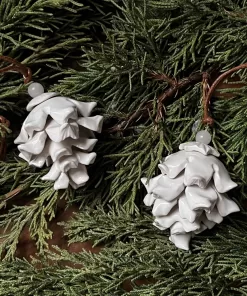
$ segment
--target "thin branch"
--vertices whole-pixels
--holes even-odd
[[[170,86],[173,86],[177,84],[177,80],[175,78],[171,78],[167,75],[163,73],[158,73],[154,71],[150,71],[151,77],[149,78],[153,78],[151,79],[161,81],[167,82]]]
[[[204,72],[191,74],[189,77],[178,80],[169,78],[166,74],[158,74],[152,71],[152,78],[158,80],[167,81],[170,86],[165,92],[160,95],[157,99],[158,108],[156,118],[156,122],[163,118],[163,105],[166,100],[170,98],[174,98],[180,90],[190,85],[194,85],[202,80]],[[153,109],[153,100],[148,102],[144,102],[140,107],[140,108],[133,113],[128,116],[128,118],[117,124],[108,130],[108,132],[115,132],[124,130],[135,121],[143,118],[147,118]],[[206,74],[209,76],[210,71]]]
[[[5,130],[4,130],[6,126],[7,130],[10,125],[10,123],[5,117],[1,116],[0,117],[0,122],[3,126],[4,124],[4,128],[1,128],[0,145],[0,160],[4,160],[6,156],[7,148],[5,136],[6,132]]]
[[[21,73],[22,74],[24,79],[24,83],[26,84],[30,82],[32,78],[32,73],[31,69],[17,61],[17,60],[7,56],[0,56],[0,60],[2,60],[11,64],[11,65],[5,67],[0,69],[0,73],[13,72]]]
[[[212,117],[209,114],[210,110],[209,109],[211,98],[215,90],[219,84],[232,74],[237,71],[243,69],[247,68],[247,63],[245,63],[231,69],[221,74],[214,82],[211,86],[207,93],[207,94],[204,98],[204,111],[203,122],[204,124],[213,125],[214,121]]]

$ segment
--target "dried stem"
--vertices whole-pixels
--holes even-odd
[[[207,93],[204,97],[204,103],[203,101],[204,109],[203,124],[213,125],[214,121],[212,117],[209,114],[210,110],[209,109],[211,98],[215,90],[219,84],[232,74],[237,71],[243,69],[247,68],[247,63],[245,63],[231,69],[221,74],[214,82],[209,89]]]
[[[0,69],[0,73],[13,72],[17,72],[22,74],[24,79],[24,83],[26,84],[30,82],[32,78],[32,74],[31,69],[22,64],[16,60],[12,58],[5,56],[0,56],[0,60],[10,63],[10,65],[2,68]],[[6,143],[5,136],[2,135],[0,138],[0,160],[4,160],[6,155]],[[2,116],[0,116],[0,123],[7,127],[7,129],[10,125],[10,122],[5,118]],[[5,134],[4,131],[3,134]]]
[[[177,84],[177,80],[175,78],[171,78],[165,74],[163,73],[158,73],[154,71],[150,71],[151,77],[151,78],[155,80],[167,82],[170,86],[173,86]]]
[[[171,78],[164,74],[159,74],[155,72],[151,72],[151,78],[161,81],[166,81],[170,87],[163,93],[157,98],[157,113],[155,121],[158,122],[164,117],[163,112],[164,108],[163,105],[166,100],[170,98],[174,98],[180,90],[190,85],[193,85],[201,81],[205,73],[195,73],[186,78],[184,78],[178,81],[175,79]],[[153,109],[153,101],[149,101],[142,104],[138,110],[133,113],[125,120],[117,124],[108,130],[108,132],[115,132],[124,130],[133,122],[142,118],[147,118]],[[209,76],[209,74],[206,75]]]
[[[0,136],[0,160],[4,160],[6,155],[6,143],[5,136]],[[0,117],[0,123],[7,127],[7,129],[10,125],[10,123],[5,117],[1,116]],[[1,133],[5,134],[4,132]]]
[[[169,88],[157,98],[157,114],[155,119],[156,123],[163,119],[164,103],[167,99],[176,97],[177,93],[182,89],[190,85],[193,85],[201,81],[202,81],[203,91],[203,106],[204,110],[203,121],[204,124],[213,125],[214,121],[212,117],[209,115],[209,111],[210,101],[213,94],[219,83],[225,80],[229,76],[235,72],[239,70],[247,68],[247,63],[233,68],[221,74],[214,82],[210,87],[209,82],[210,74],[213,69],[209,69],[207,72],[197,73],[191,75],[178,81],[175,79],[170,77],[165,74],[161,74],[156,72],[151,72],[151,78],[159,81],[163,81],[168,82]],[[153,108],[153,101],[149,101],[142,104],[138,110],[131,114],[128,118],[117,124],[108,130],[108,132],[115,132],[124,130],[135,121],[142,118],[146,118],[150,115]]]
[[[0,56],[0,60],[2,60],[11,64],[11,65],[5,67],[0,69],[0,73],[13,72],[21,73],[22,74],[24,79],[24,83],[26,84],[30,82],[32,78],[32,74],[31,69],[12,58],[5,56]]]

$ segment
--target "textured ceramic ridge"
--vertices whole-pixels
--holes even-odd
[[[19,135],[15,142],[18,146],[20,152],[19,156],[25,160],[31,165],[38,167],[42,167],[46,164],[48,166],[52,165],[49,172],[42,179],[54,182],[54,190],[65,189],[70,185],[75,189],[84,185],[88,181],[89,177],[87,173],[86,165],[93,163],[96,157],[96,153],[92,152],[93,148],[97,141],[94,132],[101,132],[103,121],[103,117],[99,115],[94,116],[90,116],[93,109],[97,104],[94,102],[81,102],[62,96],[54,92],[41,94],[31,100],[26,108],[30,112],[23,124]]]
[[[180,151],[164,158],[158,166],[162,173],[147,182],[147,178],[142,178],[142,183],[146,186],[147,193],[144,199],[145,206],[153,206],[152,213],[154,216],[154,225],[158,228],[162,230],[170,229],[170,235],[169,239],[180,249],[189,250],[189,244],[191,237],[207,229],[211,229],[214,225],[222,222],[223,218],[231,213],[236,212],[240,210],[237,204],[227,196],[227,192],[238,185],[232,181],[226,168],[218,158],[219,154],[217,150],[210,146],[199,142],[188,142],[180,145]]]

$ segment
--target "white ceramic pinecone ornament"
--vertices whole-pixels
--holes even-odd
[[[225,193],[238,185],[231,180],[228,172],[220,160],[216,158],[219,156],[218,151],[206,144],[198,142],[183,143],[179,147],[180,151],[166,157],[159,165],[162,174],[150,179],[147,184],[147,178],[142,178],[142,182],[145,186],[147,190],[147,194],[144,199],[145,206],[153,206],[152,212],[155,218],[154,225],[158,228],[162,230],[170,228],[170,235],[169,239],[180,249],[188,250],[191,237],[207,229],[211,229],[216,223],[221,223],[224,217],[232,213],[240,210],[237,204],[229,198]]]
[[[31,165],[41,168],[45,164],[48,166],[52,165],[49,172],[41,179],[45,180],[54,181],[54,189],[56,190],[68,188],[69,184],[75,189],[84,185],[89,178],[87,172],[86,165],[93,163],[96,157],[96,152],[91,152],[97,141],[94,136],[94,132],[101,132],[103,117],[98,115],[90,117],[90,115],[96,104],[95,102],[80,102],[60,95],[54,92],[43,93],[39,86],[36,82],[32,93],[29,89],[29,94],[34,97],[28,104],[27,109],[30,112],[23,124],[20,134],[15,141],[20,152],[19,156],[25,160]],[[37,89],[36,83],[38,86],[38,94]]]

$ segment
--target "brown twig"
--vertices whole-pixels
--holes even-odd
[[[31,69],[26,66],[22,64],[16,60],[7,56],[0,56],[0,60],[10,63],[10,65],[0,69],[0,73],[13,72],[21,73],[22,74],[24,79],[24,83],[26,84],[30,82],[32,78],[32,74]]]
[[[209,115],[210,111],[209,109],[210,103],[211,98],[219,84],[236,71],[247,68],[247,63],[233,68],[221,74],[214,82],[211,86],[209,84],[210,74],[216,69],[212,68],[205,72],[199,73],[195,73],[186,78],[184,78],[178,81],[175,79],[171,78],[165,74],[161,74],[156,72],[151,72],[151,78],[159,81],[163,81],[168,82],[169,88],[157,98],[157,114],[155,119],[156,123],[163,119],[164,103],[167,99],[176,97],[177,93],[182,89],[190,85],[193,85],[201,81],[202,81],[203,91],[203,106],[204,110],[203,121],[204,124],[212,125],[214,122],[213,118]],[[122,131],[129,127],[133,122],[138,120],[142,118],[146,118],[150,115],[153,108],[153,101],[148,101],[150,102],[145,102],[140,106],[138,110],[128,116],[128,118],[122,121],[115,125],[111,128],[106,131],[113,132]]]
[[[225,9],[224,8],[225,13],[235,18],[236,20],[236,17],[242,19],[246,20],[246,11],[241,10],[241,13],[237,13],[230,11],[229,11]]]
[[[6,141],[5,136],[1,136],[0,139],[0,160],[4,160],[6,155]],[[8,128],[10,125],[10,123],[5,117],[1,116],[0,117],[0,123]],[[4,134],[6,133],[4,132],[3,132]]]
[[[171,78],[167,75],[163,73],[158,73],[154,71],[150,71],[150,78],[154,79],[154,80],[167,82],[170,86],[173,86],[177,84],[177,80],[175,78]]]
[[[13,197],[17,196],[23,189],[23,188],[21,185],[19,186],[13,190],[4,195],[3,199],[1,200],[0,201],[1,202],[6,202],[11,199],[13,200]]]
[[[204,124],[213,125],[214,121],[212,117],[209,114],[210,110],[209,109],[211,98],[215,90],[219,84],[232,74],[237,71],[243,69],[247,68],[247,63],[245,63],[231,69],[221,74],[214,82],[209,89],[207,93],[204,97],[203,108],[204,106],[204,111],[203,122]]]
[[[167,81],[170,87],[163,93],[157,98],[157,113],[155,121],[158,122],[163,118],[164,101],[170,98],[174,98],[180,90],[190,85],[193,85],[201,81],[203,76],[206,73],[195,73],[186,78],[184,78],[178,81],[175,79],[173,79],[164,74],[159,74],[153,71],[151,77],[155,79],[161,81]],[[147,118],[153,109],[153,100],[148,102],[144,102],[140,107],[140,108],[130,115],[128,118],[108,129],[108,132],[116,132],[124,130],[133,122],[142,118]]]
[[[0,56],[0,60],[10,63],[10,65],[8,66],[6,66],[0,69],[0,73],[13,72],[21,73],[23,76],[24,80],[24,84],[26,84],[30,82],[32,78],[32,73],[30,69],[16,60],[12,58],[5,56]],[[4,160],[6,155],[6,143],[5,136],[1,136],[0,139],[0,160]],[[2,116],[0,116],[0,123],[4,125],[8,128],[10,126],[10,122],[5,118]]]

